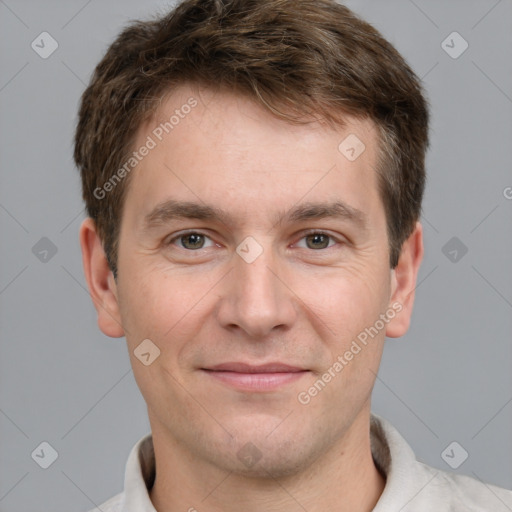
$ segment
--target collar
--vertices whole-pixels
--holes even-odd
[[[386,512],[395,508],[397,503],[406,504],[413,499],[419,488],[428,484],[429,475],[418,471],[418,464],[411,448],[394,427],[387,421],[372,413],[370,420],[370,435],[372,456],[377,467],[386,479],[386,486],[373,512]],[[122,512],[157,512],[148,496],[153,485],[155,477],[155,456],[151,433],[139,439],[131,451],[126,466]]]

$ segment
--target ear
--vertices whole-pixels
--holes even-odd
[[[399,337],[404,335],[408,330],[412,313],[418,272],[424,254],[423,241],[423,235],[421,223],[417,222],[414,230],[407,240],[403,244],[400,255],[398,265],[392,270],[391,281],[391,292],[390,307],[394,305],[393,309],[397,311],[397,315],[387,324],[386,332],[386,336],[391,337]]]
[[[104,250],[93,219],[87,217],[82,223],[79,234],[84,272],[90,294],[97,312],[99,329],[106,335],[112,337],[124,337],[124,330],[122,326],[117,295],[117,286],[108,264]]]

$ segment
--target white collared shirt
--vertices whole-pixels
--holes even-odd
[[[390,423],[376,415],[372,415],[370,432],[372,455],[376,465],[386,478],[385,488],[373,512],[512,512],[512,492],[495,486],[483,483],[475,479],[445,472],[418,462],[410,446]],[[148,496],[155,477],[155,460],[151,433],[140,439],[132,449],[126,465],[124,491],[89,512],[157,512]]]

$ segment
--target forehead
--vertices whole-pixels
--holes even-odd
[[[326,134],[333,135],[336,142],[345,132],[359,135],[367,145],[372,146],[378,139],[378,133],[374,122],[368,118],[362,119],[351,115],[340,113],[337,125],[329,123],[318,115],[316,119],[304,116],[299,123],[271,112],[270,107],[265,107],[255,99],[246,95],[221,89],[214,90],[198,84],[183,84],[164,94],[151,118],[138,129],[138,137],[152,133],[159,142],[171,141],[179,133],[184,136],[192,125],[203,135],[209,139],[228,142],[235,133],[238,137],[237,143],[244,143],[243,134],[249,136],[250,145],[254,147],[258,140],[277,143],[289,142],[291,137],[304,142],[313,141],[318,145],[318,137],[324,138]],[[295,115],[283,109],[285,115]],[[333,141],[325,139],[327,145]]]
[[[256,209],[260,212],[273,206],[281,210],[299,203],[303,197],[305,202],[334,201],[339,199],[359,210],[372,210],[372,203],[379,202],[376,181],[376,168],[378,145],[377,129],[372,121],[345,116],[339,127],[330,126],[321,121],[312,121],[305,124],[294,124],[280,119],[252,100],[240,95],[185,85],[176,89],[163,99],[152,117],[139,128],[134,146],[135,150],[150,147],[134,169],[126,200],[145,213],[156,204],[166,200],[169,195],[192,201],[213,204],[222,203],[225,208],[243,206],[241,213]]]

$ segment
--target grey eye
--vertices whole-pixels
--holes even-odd
[[[197,233],[189,233],[179,237],[178,241],[179,240],[182,247],[186,249],[192,249],[190,250],[200,249],[204,247],[206,237],[204,235]]]

